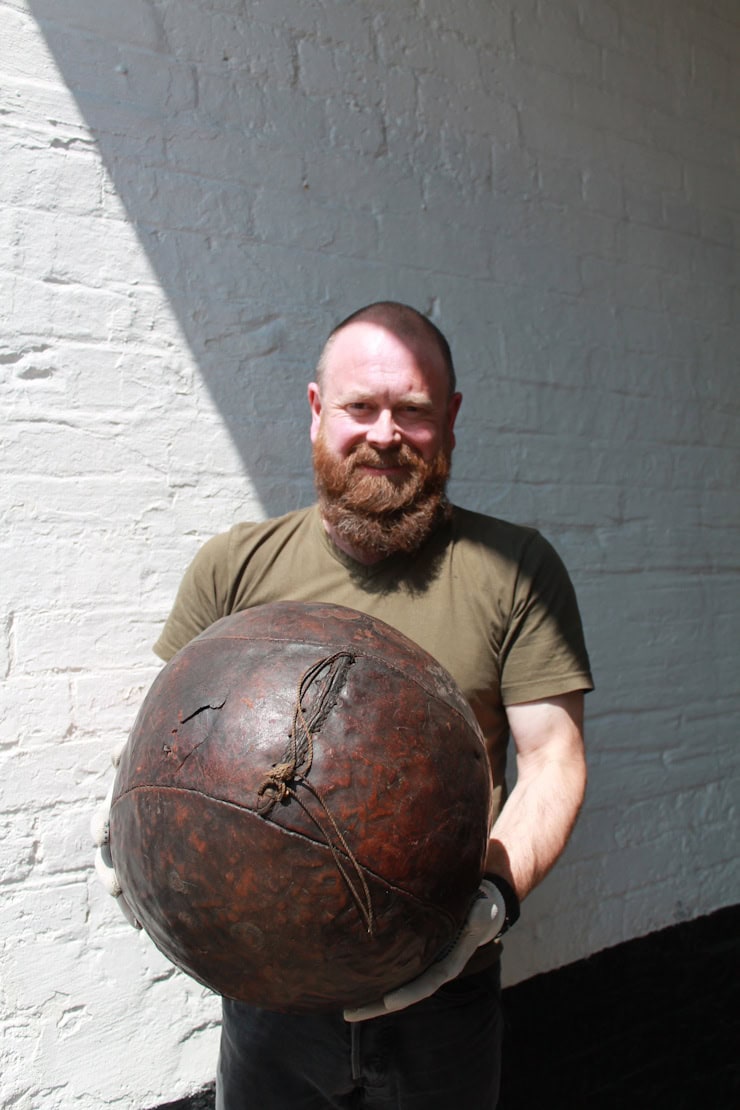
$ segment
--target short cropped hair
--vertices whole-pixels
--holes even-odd
[[[356,322],[364,321],[381,324],[405,339],[424,339],[430,341],[437,349],[442,359],[447,376],[450,396],[456,391],[456,375],[449,343],[441,330],[419,311],[403,303],[391,301],[378,301],[360,308],[348,316],[333,328],[328,336],[318,362],[316,373],[317,383],[321,384],[327,356],[334,337],[347,326]]]

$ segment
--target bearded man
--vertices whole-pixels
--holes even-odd
[[[574,592],[561,561],[538,532],[451,506],[445,494],[460,402],[449,345],[440,331],[414,308],[381,301],[355,312],[331,332],[308,392],[318,505],[259,524],[240,524],[205,544],[187,571],[155,651],[166,660],[217,619],[241,609],[280,600],[329,602],[356,608],[393,625],[435,656],[454,675],[476,714],[486,739],[494,786],[496,819],[491,832],[485,879],[466,928],[454,950],[419,979],[360,1011],[310,1016],[278,1014],[225,999],[217,1089],[218,1110],[313,1110],[358,1107],[436,1110],[493,1108],[498,1096],[501,1027],[499,977],[500,936],[518,918],[519,904],[550,869],[565,846],[583,798],[586,775],[582,736],[583,693],[592,686]],[[516,750],[517,784],[505,798],[505,760],[509,736]]]

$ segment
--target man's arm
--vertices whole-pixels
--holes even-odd
[[[581,691],[506,708],[517,753],[518,781],[492,830],[487,859],[487,871],[508,881],[521,901],[556,862],[566,844],[582,802],[586,783],[586,768],[582,735],[583,695]],[[344,1012],[348,1021],[364,1020],[397,1010],[424,999],[449,979],[457,976],[478,947],[499,936],[509,907],[501,905],[502,895],[494,883],[484,881],[466,923],[453,950],[416,979],[372,1004]]]
[[[563,695],[506,707],[512,739],[516,748],[517,782],[491,832],[486,870],[493,875],[500,875],[510,883],[521,901],[542,880],[561,854],[568,840],[584,797],[587,773],[583,740],[583,691],[577,691]]]

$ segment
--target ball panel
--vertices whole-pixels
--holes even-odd
[[[474,731],[478,731],[478,724],[470,706],[451,675],[435,658],[398,630],[382,621],[347,607],[318,603],[277,602],[256,607],[223,618],[212,625],[197,638],[198,642],[214,639],[246,639],[259,638],[289,647],[299,644],[313,645],[320,649],[359,651],[366,655],[393,660],[394,666],[408,679],[426,687],[429,692],[454,706]]]
[[[111,817],[118,846],[145,836],[163,849],[143,855],[114,851],[114,863],[135,912],[148,934],[165,955],[195,978],[222,994],[273,1009],[308,1010],[360,1005],[419,973],[454,936],[457,924],[439,908],[422,903],[363,869],[375,915],[372,937],[326,846],[309,841],[245,810],[235,822],[233,806],[191,792],[137,788],[116,801]],[[245,866],[245,845],[250,856],[269,861],[269,867]],[[204,845],[218,846],[218,867],[204,853]],[[172,836],[172,812],[178,811],[179,838]],[[288,932],[281,926],[286,920],[292,923]]]

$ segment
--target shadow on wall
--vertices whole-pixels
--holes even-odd
[[[305,388],[324,337],[339,317],[376,295],[350,286],[356,265],[351,245],[341,243],[342,205],[317,205],[308,190],[306,162],[325,137],[326,122],[317,102],[296,89],[288,36],[246,17],[190,6],[135,0],[122,6],[109,0],[31,0],[30,8],[96,142],[106,170],[192,352],[197,365],[267,513],[273,516],[312,499]],[[99,252],[106,254],[106,220],[100,220]]]

